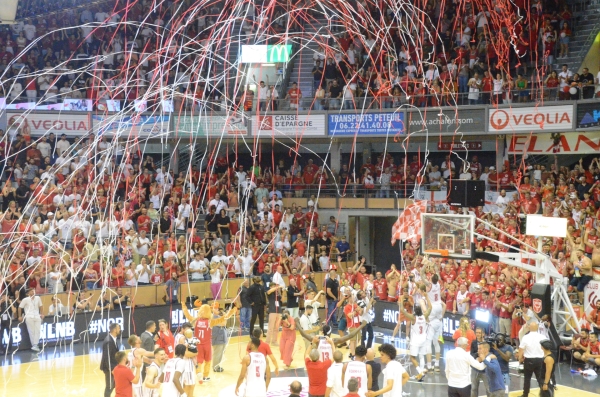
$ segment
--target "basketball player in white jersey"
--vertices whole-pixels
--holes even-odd
[[[372,370],[371,365],[365,363],[366,359],[367,348],[364,345],[356,346],[354,360],[345,364],[342,373],[342,380],[345,388],[348,389],[348,381],[353,378],[357,379],[358,383],[358,395],[361,397],[366,397],[367,390],[371,389],[372,381]]]
[[[193,395],[193,391],[195,387],[196,377],[196,361],[197,349],[196,347],[197,341],[193,336],[193,328],[191,323],[187,322],[182,324],[181,331],[174,336],[174,343],[175,347],[180,344],[187,347],[187,351],[183,358],[185,365],[184,373],[182,375],[182,380],[181,380],[187,395]]]
[[[168,356],[163,348],[158,348],[154,350],[154,359],[150,365],[146,369],[146,374],[142,388],[142,393],[143,397],[159,397],[159,391],[162,380],[163,380],[162,371],[165,364],[168,360]]]
[[[132,349],[128,353],[128,360],[130,364],[130,367],[133,371],[134,367],[133,363],[135,358],[142,360],[145,364],[149,364],[152,362],[149,358],[153,357],[153,352],[149,352],[141,347],[141,338],[134,334],[132,334],[128,339],[128,343]],[[141,375],[137,383],[132,385],[133,391],[133,397],[142,397],[142,378]]]
[[[327,373],[326,391],[325,395],[332,397],[342,397],[346,396],[347,392],[344,387],[343,380],[343,371],[344,367],[343,358],[343,354],[340,350],[336,350],[333,354],[333,361],[332,365],[328,368]]]
[[[163,372],[163,376],[162,397],[188,397],[184,390],[182,382],[182,377],[185,367],[185,363],[183,359],[186,353],[187,349],[185,345],[180,344],[175,347],[175,358],[169,359],[165,365]]]
[[[421,284],[421,291],[426,301],[421,301],[417,303],[414,309],[414,314],[408,313],[403,306],[399,306],[403,315],[411,322],[410,351],[411,361],[416,368],[418,375],[414,378],[420,383],[427,372],[425,368],[425,356],[427,353],[427,335],[429,324],[429,317],[431,310],[431,305],[428,294],[425,291],[425,285]],[[417,357],[419,357],[419,361],[417,361]]]
[[[326,324],[322,326],[321,331],[322,335],[318,335],[319,341],[316,349],[319,351],[321,362],[326,359],[333,360],[333,348],[327,341],[327,337],[331,337],[331,327]],[[332,339],[333,343],[336,347],[343,345],[348,341],[356,337],[367,324],[364,320],[359,327],[347,335],[336,339]],[[311,343],[315,336],[308,333],[298,326],[297,329],[303,338]],[[296,317],[296,324],[300,324],[300,320]]]
[[[242,397],[239,393],[239,389],[245,379],[245,387],[243,397],[262,397],[266,396],[267,391],[271,378],[269,364],[264,355],[258,351],[261,342],[259,338],[251,337],[248,346],[250,353],[243,358],[241,371],[237,383],[234,395]]]
[[[192,323],[186,322],[184,323],[183,323],[181,327],[181,331],[175,334],[174,339],[174,349],[177,345],[182,344],[186,345],[185,340],[186,339],[184,334],[186,330],[187,329],[191,329],[193,328],[191,324]]]
[[[439,365],[440,363],[441,347],[440,343],[444,342],[439,340],[442,336],[442,321],[446,311],[446,305],[443,301],[433,302],[430,299],[431,305],[431,311],[429,317],[429,327],[427,335],[427,347],[428,353],[426,354],[428,371],[432,369],[431,361],[432,355],[431,356],[432,351],[431,346],[433,343],[433,351],[435,352],[434,369],[435,373],[440,371]]]
[[[197,338],[194,336],[194,332],[192,328],[186,328],[184,332],[185,344],[187,350],[184,356],[185,366],[185,370],[182,377],[182,383],[185,391],[188,396],[193,396],[196,383],[196,371],[198,350],[197,346],[199,342]]]
[[[420,270],[421,280],[425,285],[428,296],[431,303],[441,302],[441,286],[439,282],[439,270],[436,263],[430,260],[426,255],[422,261],[423,265]],[[433,272],[430,282],[427,277],[427,272]]]

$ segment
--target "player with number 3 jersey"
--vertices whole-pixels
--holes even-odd
[[[425,302],[422,301],[417,304],[414,309],[414,314],[408,313],[403,306],[399,306],[404,316],[411,321],[410,351],[411,361],[416,368],[418,373],[415,379],[420,382],[426,374],[425,365],[425,355],[431,352],[431,343],[427,348],[427,336],[429,325],[429,316],[431,312],[431,303],[428,294],[424,292],[425,286],[421,285],[422,290]],[[417,363],[417,356],[419,357],[419,361]]]

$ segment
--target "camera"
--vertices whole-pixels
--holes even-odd
[[[496,332],[492,332],[488,335],[484,336],[484,341],[489,344],[492,345],[496,343],[498,334],[494,333]]]
[[[282,320],[286,320],[287,321],[289,317],[288,314],[284,314],[282,317]]]

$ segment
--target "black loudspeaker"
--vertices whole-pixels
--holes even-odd
[[[468,180],[467,183],[467,207],[477,207],[485,205],[485,181],[474,180],[476,181]]]
[[[552,312],[552,308],[551,289],[549,284],[534,283],[531,293],[532,303],[532,310],[536,313],[539,318],[546,314],[551,316]]]
[[[448,197],[448,204],[451,206],[466,207],[466,198],[467,200],[466,191],[466,180],[453,179],[450,183],[450,191]]]
[[[460,180],[454,179],[450,183],[450,189],[448,197],[448,204],[452,206],[463,207],[474,207],[483,206],[485,203],[485,181]]]

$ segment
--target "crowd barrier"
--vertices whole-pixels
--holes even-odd
[[[543,133],[575,131],[596,128],[600,123],[600,101],[593,99],[577,101],[539,101],[535,103],[517,103],[497,105],[478,105],[454,107],[436,107],[416,109],[394,106],[382,109],[360,108],[346,110],[340,109],[326,111],[307,108],[287,111],[269,111],[220,108],[203,113],[178,109],[167,111],[159,109],[152,113],[146,108],[118,113],[113,112],[67,111],[42,110],[25,106],[13,105],[14,109],[5,109],[0,105],[0,129],[13,125],[28,127],[33,136],[40,136],[52,132],[58,136],[62,134],[73,137],[85,135],[90,132],[109,136],[130,134],[149,139],[204,137],[229,138],[244,136],[253,136],[257,138],[270,138],[274,135],[279,136],[327,137],[352,138],[356,136],[385,137],[412,134],[423,135],[427,132],[451,136],[458,132],[468,135],[494,134]]]
[[[373,317],[374,325],[385,329],[392,330],[396,327],[398,320],[399,308],[397,302],[375,301],[371,314]],[[446,312],[442,322],[442,334],[445,340],[451,340],[454,333],[459,326],[459,321],[462,316],[458,314],[454,314],[450,312]],[[404,326],[402,326],[403,333],[405,329]]]
[[[45,294],[41,296],[45,315],[55,295],[70,313],[59,316],[46,315],[42,321],[41,340],[50,346],[63,342],[68,343],[93,342],[102,339],[106,336],[109,324],[116,322],[122,325],[122,333],[125,338],[132,333],[138,334],[144,331],[146,321],[152,320],[156,321],[162,318],[169,320],[174,331],[185,321],[180,304],[168,305],[163,300],[166,291],[165,284],[156,286],[122,287],[122,293],[131,297],[130,306],[119,310],[110,310],[101,311],[95,307],[103,291],[95,290],[84,292],[85,296],[91,303],[90,310],[73,312],[72,308],[75,301],[75,293]],[[213,301],[209,281],[197,282],[183,283],[179,292],[179,302],[186,302],[189,295],[196,296],[201,300]],[[19,323],[13,319],[11,326],[12,346],[21,349],[26,349],[31,346],[25,323]],[[223,307],[233,302],[243,281],[241,278],[225,280],[222,285],[220,303]],[[325,273],[315,273],[315,283],[320,289],[324,282]],[[104,298],[112,302],[115,292],[114,288],[108,288]],[[6,345],[8,341],[8,329],[3,329],[2,344]]]

